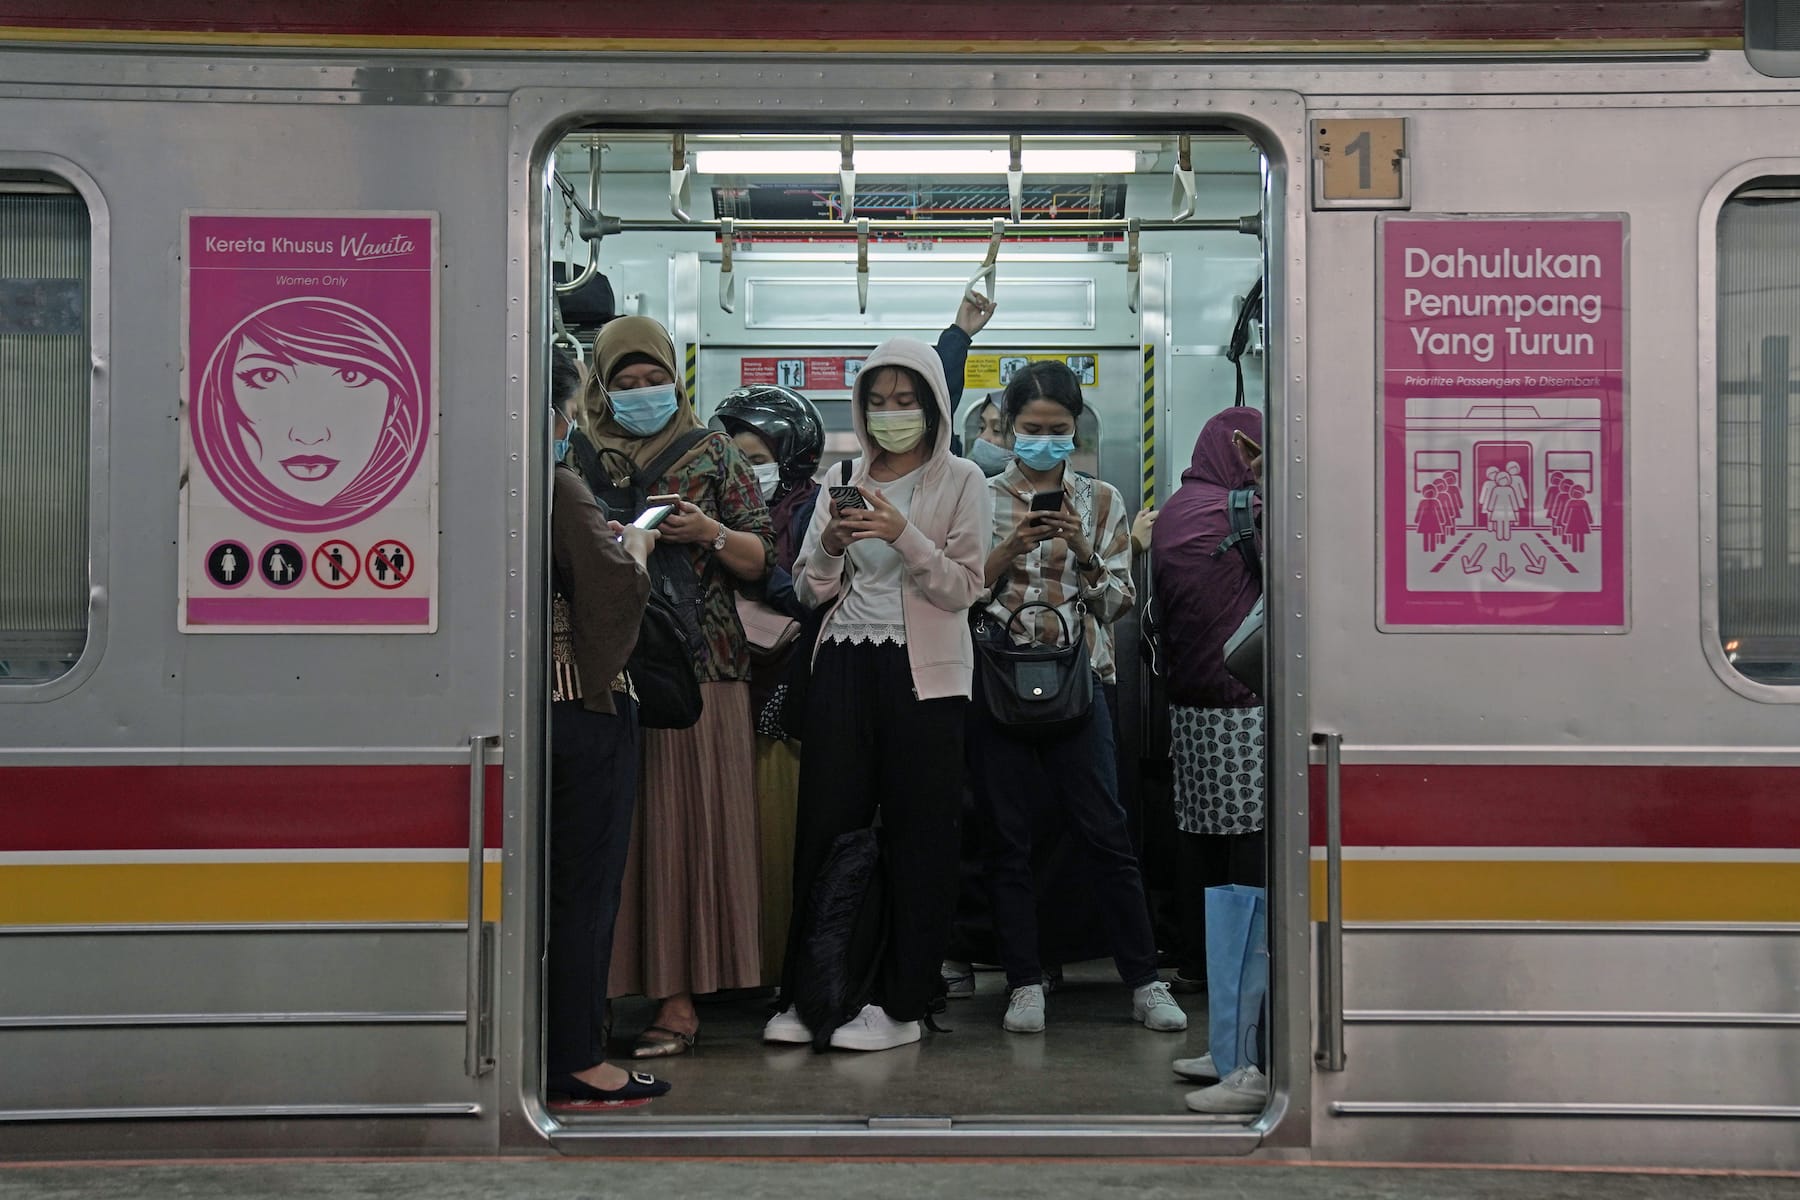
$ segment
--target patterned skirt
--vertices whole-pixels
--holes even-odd
[[[1263,829],[1265,809],[1264,712],[1262,708],[1226,709],[1171,705],[1171,755],[1174,766],[1174,798],[1180,831],[1201,834],[1249,834]]]

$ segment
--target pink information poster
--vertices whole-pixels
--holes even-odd
[[[1624,216],[1393,217],[1379,220],[1380,627],[1385,630],[1621,631],[1628,625],[1626,494],[1627,223]]]
[[[185,217],[181,513],[179,627],[184,632],[433,632],[437,621],[437,215],[430,213],[190,213]]]

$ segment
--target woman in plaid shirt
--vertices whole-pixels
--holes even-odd
[[[1122,980],[1133,989],[1133,1018],[1155,1031],[1185,1031],[1187,1018],[1157,975],[1155,944],[1140,874],[1119,796],[1108,690],[1117,681],[1110,626],[1133,605],[1130,531],[1125,503],[1117,488],[1067,467],[1083,402],[1078,379],[1062,361],[1042,361],[1016,373],[1006,388],[1002,405],[1012,431],[1015,461],[988,483],[994,502],[993,547],[986,561],[987,614],[1003,625],[1026,602],[1051,604],[1070,630],[1081,629],[1096,678],[1090,716],[1076,732],[1054,741],[1021,739],[992,719],[981,696],[975,702],[968,759],[978,805],[990,827],[988,870],[996,935],[1011,994],[1003,1028],[1014,1033],[1041,1033],[1045,1025],[1043,974],[1038,955],[1037,904],[1030,867],[1033,820],[1049,809],[1058,813],[1089,860],[1094,893]],[[1051,611],[1034,609],[1009,627],[1015,642],[1061,645],[1063,625]],[[1034,494],[1061,493],[1057,510],[1032,512]]]

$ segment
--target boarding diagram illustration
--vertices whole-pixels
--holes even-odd
[[[1602,409],[1598,396],[1499,401],[1458,398],[1407,398],[1403,454],[1407,467],[1406,583],[1411,592],[1468,592],[1513,587],[1534,592],[1591,592],[1601,590],[1602,543],[1607,531],[1601,527]]]

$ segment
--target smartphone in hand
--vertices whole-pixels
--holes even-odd
[[[858,487],[851,485],[833,485],[828,489],[839,510],[858,509],[866,509],[870,507],[867,500]]]
[[[1059,511],[1064,507],[1065,496],[1063,492],[1059,490],[1051,492],[1040,492],[1033,495],[1030,504],[1030,511],[1034,513],[1053,512]]]
[[[632,526],[646,530],[655,530],[675,509],[674,505],[666,503],[652,504],[632,522]]]

